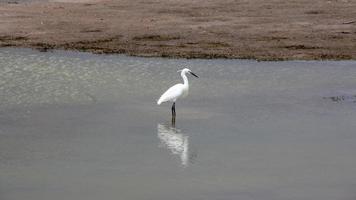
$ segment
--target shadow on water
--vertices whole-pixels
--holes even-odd
[[[323,99],[327,99],[337,103],[347,102],[352,103],[356,103],[356,95],[336,95],[338,96],[323,97]]]
[[[197,154],[194,150],[194,152],[190,152],[189,147],[189,136],[181,131],[181,130],[176,128],[175,125],[175,121],[172,120],[172,124],[171,125],[157,124],[157,136],[161,143],[160,146],[166,148],[170,151],[172,155],[178,155],[180,158],[180,162],[183,167],[187,167],[190,163],[194,163],[195,159],[196,161]]]
[[[348,89],[344,90],[338,90],[334,91],[330,94],[324,95],[323,99],[330,100],[333,102],[338,103],[356,103],[356,91],[353,89]]]

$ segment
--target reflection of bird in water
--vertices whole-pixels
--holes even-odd
[[[187,166],[189,161],[190,163],[196,156],[195,154],[189,155],[189,141],[188,136],[184,135],[179,132],[181,132],[180,130],[173,127],[169,127],[165,125],[158,124],[157,127],[157,135],[163,145],[168,149],[175,155],[179,155],[181,160],[181,164],[184,166]]]

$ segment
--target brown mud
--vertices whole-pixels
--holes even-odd
[[[193,58],[244,58],[262,60],[280,60],[301,59],[305,60],[324,59],[340,60],[345,59],[356,59],[356,1],[350,0],[249,0],[117,0],[110,1],[96,0],[82,0],[72,3],[68,0],[52,1],[20,2],[13,1],[0,3],[0,47],[14,46],[35,48],[45,51],[51,49],[67,49],[85,51],[97,53],[119,53],[138,56],[151,56]]]

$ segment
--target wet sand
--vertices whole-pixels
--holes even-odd
[[[253,0],[182,0],[178,1],[168,0],[118,0],[114,1],[92,0],[82,0],[75,3],[65,0],[57,1],[12,1],[0,3],[0,46],[30,47],[43,50],[54,49],[72,49],[97,53],[120,53],[129,55],[195,58],[249,58],[261,60],[312,59],[356,59],[356,1],[348,0],[275,0],[271,1]]]

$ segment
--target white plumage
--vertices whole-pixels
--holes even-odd
[[[164,102],[170,101],[171,102],[175,102],[179,97],[183,97],[187,96],[189,90],[189,86],[185,86],[185,85],[180,83],[171,87],[164,93],[162,95],[157,102],[158,106],[159,105]]]
[[[184,69],[179,71],[181,71],[181,76],[183,79],[183,84],[181,83],[175,85],[171,87],[165,92],[164,92],[158,100],[157,103],[159,105],[164,102],[173,102],[172,111],[172,116],[176,117],[175,116],[175,103],[178,98],[182,98],[187,96],[189,91],[189,84],[188,79],[186,75],[186,73],[189,73],[196,77],[199,77],[193,73],[190,69],[184,68]]]

